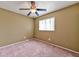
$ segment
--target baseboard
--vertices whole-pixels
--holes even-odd
[[[33,38],[36,40],[38,40],[45,43],[49,44],[54,46],[65,50],[71,52],[79,55],[79,52],[66,48],[59,45],[54,44],[46,41],[40,39],[40,40],[37,38]]]
[[[1,48],[9,47],[10,46],[22,43],[23,42],[31,40],[32,39],[27,39],[25,40],[24,40],[13,43],[7,45],[1,46],[0,47]]]
[[[75,53],[79,55],[79,52],[66,48],[55,44],[50,43],[46,41],[40,39],[40,40],[37,38],[31,38],[33,39],[29,39],[18,42],[11,44],[0,47],[0,48],[4,48],[9,46],[21,43],[27,41],[35,39],[36,40],[49,44],[62,49],[69,51],[73,53]]]

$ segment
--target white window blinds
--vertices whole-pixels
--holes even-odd
[[[55,29],[55,18],[53,17],[51,18],[50,18],[42,20],[39,21],[39,30],[42,31],[54,31]]]

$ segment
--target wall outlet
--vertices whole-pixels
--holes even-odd
[[[49,36],[48,40],[51,40]]]
[[[24,36],[24,39],[26,39],[26,36]]]

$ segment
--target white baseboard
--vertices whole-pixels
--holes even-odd
[[[31,39],[25,39],[27,40],[20,41],[13,43],[7,45],[1,46],[0,47],[0,48],[4,48],[14,45],[19,44],[26,41],[29,41]]]
[[[44,42],[57,47],[65,50],[69,51],[73,53],[79,54],[79,52],[66,48],[55,44],[47,42],[47,41],[37,39],[39,38],[34,38],[35,40],[39,40],[39,41]]]

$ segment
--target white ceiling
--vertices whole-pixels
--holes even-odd
[[[38,8],[43,8],[48,10],[46,11],[38,11],[39,15],[41,16],[48,13],[55,11],[62,8],[67,7],[70,5],[72,5],[79,2],[79,1],[35,1],[37,9]],[[19,8],[30,8],[31,4],[30,1],[0,1],[0,8],[3,8],[17,13],[27,16],[27,15],[29,12],[29,10],[19,10]],[[35,16],[37,15],[32,13],[29,17],[33,17],[34,18],[39,16]]]

